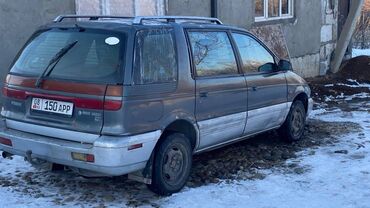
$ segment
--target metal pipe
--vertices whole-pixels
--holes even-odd
[[[211,0],[211,17],[217,18],[218,14],[218,4],[217,0]]]

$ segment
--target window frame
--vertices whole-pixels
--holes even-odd
[[[185,34],[188,48],[191,67],[191,71],[192,77],[194,80],[199,79],[208,79],[219,78],[232,77],[243,76],[243,72],[241,68],[239,56],[239,53],[237,49],[233,38],[231,34],[231,30],[230,29],[210,28],[201,29],[197,28],[187,28],[183,30],[185,30]],[[229,40],[234,55],[235,61],[237,68],[237,72],[232,74],[208,75],[206,76],[198,76],[196,66],[194,62],[193,51],[192,45],[191,42],[189,35],[192,32],[221,32],[226,33]]]
[[[145,28],[136,30],[134,34],[133,52],[132,63],[131,84],[137,86],[148,86],[165,85],[177,83],[179,79],[179,63],[178,46],[176,38],[176,33],[175,28],[171,27],[167,27],[163,28]],[[148,83],[143,83],[143,84],[135,82],[136,64],[137,60],[136,53],[138,52],[137,49],[136,45],[138,41],[138,34],[142,31],[147,32],[151,30],[168,30],[171,35],[174,42],[174,50],[175,54],[176,64],[175,77],[174,75],[175,80],[166,82]]]
[[[233,36],[233,33],[247,36],[253,39],[257,42],[272,56],[274,60],[274,64],[277,65],[278,61],[280,60],[273,51],[266,46],[262,41],[252,34],[248,32],[244,31],[235,30],[231,30],[230,33],[231,36],[233,41],[233,44],[235,44],[235,47],[239,62],[240,68],[241,73],[245,76],[252,75],[256,75],[267,74],[276,73],[276,71],[266,72],[267,71],[257,72],[244,72],[243,67],[243,60],[236,42]]]
[[[294,0],[287,0],[290,6],[288,8],[288,14],[282,14],[282,0],[279,0],[279,16],[277,17],[270,17],[268,16],[269,10],[268,4],[269,0],[262,0],[264,4],[263,6],[264,6],[263,10],[264,14],[263,16],[256,16],[256,12],[254,11],[255,18],[255,22],[260,22],[273,20],[288,19],[293,18],[294,16]],[[254,4],[256,4],[256,1],[254,1]]]

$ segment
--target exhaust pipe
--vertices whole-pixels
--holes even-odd
[[[5,159],[12,159],[13,154],[9,153],[4,151],[3,153],[2,151],[2,157]]]

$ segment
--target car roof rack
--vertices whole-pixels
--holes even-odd
[[[54,19],[54,22],[61,22],[65,19],[72,19],[85,18],[90,20],[91,21],[102,19],[120,19],[133,20],[134,18],[135,17],[122,16],[118,16],[100,15],[60,15]]]
[[[133,24],[141,24],[146,20],[164,20],[168,22],[175,22],[179,20],[180,21],[204,21],[214,23],[221,25],[223,24],[219,19],[215,18],[205,17],[187,16],[137,16],[139,17],[135,17],[133,21]]]
[[[215,18],[206,17],[184,16],[140,16],[134,17],[120,16],[98,15],[60,15],[54,19],[54,23],[61,22],[65,19],[74,19],[83,18],[88,19],[91,21],[96,21],[100,19],[116,19],[131,20],[133,24],[140,25],[141,23],[142,25],[145,20],[152,21],[159,21],[164,20],[168,22],[184,21],[209,22],[221,25],[223,24],[219,19]]]

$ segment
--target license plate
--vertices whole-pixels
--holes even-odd
[[[60,114],[67,115],[71,116],[73,112],[73,103],[59,101],[46,99],[38,98],[33,98],[32,101],[31,109],[34,110],[40,111],[49,112]]]

